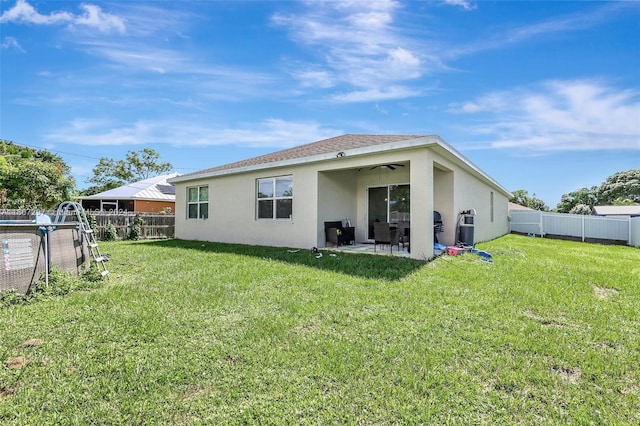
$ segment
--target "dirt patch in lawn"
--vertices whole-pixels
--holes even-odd
[[[21,369],[31,363],[31,358],[20,355],[20,356],[6,358],[8,359],[4,362],[8,368],[15,369]]]
[[[13,395],[14,394],[13,390],[4,388],[0,388],[0,398],[7,398]]]
[[[31,347],[40,346],[44,343],[42,339],[30,339],[26,341],[17,346],[16,345],[16,349],[20,348]]]
[[[594,286],[594,296],[599,299],[607,299],[618,294],[620,292],[616,289],[612,288],[607,288],[598,286]]]
[[[572,384],[577,384],[582,374],[580,369],[576,367],[554,366],[552,369],[554,373],[560,376],[563,381]]]
[[[531,310],[526,310],[524,313],[526,317],[541,324],[542,326],[551,327],[562,328],[567,326],[567,324],[563,322],[558,319],[554,319],[546,318]]]

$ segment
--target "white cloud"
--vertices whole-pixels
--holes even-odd
[[[272,118],[256,123],[246,123],[234,128],[209,126],[203,125],[201,120],[194,121],[160,120],[141,120],[117,127],[110,120],[94,119],[76,119],[64,126],[45,135],[46,141],[91,146],[108,146],[162,144],[186,146],[220,146],[227,145],[247,147],[263,147],[286,148],[327,138],[344,132],[342,130],[322,127],[315,121],[289,121]]]
[[[319,70],[310,69],[297,72],[293,72],[293,74],[300,83],[302,87],[310,87],[329,88],[333,86],[334,84],[333,80],[334,78],[331,73],[325,70]]]
[[[403,48],[399,47],[389,51],[386,60],[390,69],[397,78],[408,79],[417,78],[421,76],[420,70],[421,60],[415,56],[412,52],[406,50]]]
[[[467,101],[461,104],[457,103],[450,103],[447,112],[460,114],[486,112],[497,112],[502,111],[509,107],[510,104],[508,96],[503,93],[494,93],[485,95],[473,101]]]
[[[379,88],[375,88],[364,90],[356,90],[343,93],[336,93],[331,96],[332,100],[339,102],[349,103],[366,102],[370,102],[386,100],[399,99],[418,96],[421,92],[402,86],[388,86],[390,87]]]
[[[303,65],[304,69],[313,70],[313,73],[292,71],[292,75],[299,80],[302,87],[310,87],[315,81],[321,84],[317,87],[341,90],[350,95],[334,94],[329,97],[335,101],[346,102],[392,99],[414,96],[419,92],[408,87],[413,82],[422,77],[428,64],[433,62],[431,69],[439,69],[442,65],[431,56],[420,54],[413,40],[401,36],[401,25],[394,26],[396,12],[401,8],[399,3],[392,1],[382,1],[364,2],[358,1],[342,2],[313,2],[305,13],[294,15],[274,15],[271,22],[287,28],[293,40],[304,45],[313,47],[314,52],[322,52],[317,58],[318,63]],[[387,90],[389,85],[394,86],[394,90]]]
[[[21,23],[41,25],[68,24],[72,26],[81,26],[93,28],[105,33],[113,30],[120,33],[125,33],[125,24],[123,20],[116,16],[103,12],[99,6],[88,4],[81,4],[79,8],[83,9],[84,13],[77,15],[64,11],[56,11],[45,15],[40,13],[30,4],[25,0],[17,0],[15,5],[11,8],[5,11],[0,17],[0,23]]]
[[[8,36],[3,38],[1,45],[0,43],[0,48],[3,50],[12,48],[21,52],[25,52],[25,51],[14,37],[13,37]]]
[[[66,23],[73,20],[73,16],[67,12],[53,12],[47,15],[43,15],[36,11],[34,7],[29,4],[26,0],[17,0],[13,8],[6,10],[0,17],[0,23],[6,23],[10,22],[49,25],[59,23]]]
[[[120,33],[125,33],[125,22],[120,18],[108,13],[104,13],[100,7],[88,4],[81,4],[80,7],[86,12],[82,15],[76,16],[73,23],[77,25],[82,25],[95,28],[104,33],[110,32],[112,29]]]
[[[455,113],[475,113],[489,110],[488,106],[480,102],[469,101],[462,104],[452,103],[449,106],[448,112]]]
[[[121,65],[129,69],[137,70],[141,69],[164,73],[168,70],[182,70],[186,65],[187,59],[185,55],[179,52],[159,47],[155,47],[143,44],[137,43],[133,41],[118,43],[114,43],[102,40],[96,40],[82,43],[81,46],[84,51],[90,54],[101,57],[114,64]]]
[[[620,89],[590,80],[563,81],[555,80],[534,87],[494,93],[474,101],[464,102],[462,106],[449,111],[460,113],[495,113],[494,119],[488,118],[484,125],[475,128],[476,133],[486,135],[494,139],[491,146],[495,148],[518,148],[536,151],[561,151],[610,150],[633,150],[640,151],[640,92],[636,89]]]
[[[451,46],[442,54],[449,58],[454,58],[483,51],[499,49],[513,45],[556,35],[586,30],[590,29],[612,20],[620,13],[624,13],[627,8],[636,8],[637,4],[633,2],[606,2],[601,6],[583,10],[578,13],[561,15],[555,15],[551,18],[508,28],[489,28],[490,33],[478,35],[475,40],[464,46],[455,47]]]
[[[467,0],[443,0],[446,4],[454,6],[458,6],[466,10],[471,10],[476,9],[476,5],[472,2]]]
[[[213,130],[213,137],[218,141],[212,142],[210,138],[205,144],[208,145],[218,145],[229,144],[253,147],[268,147],[287,148],[335,136],[336,134],[343,133],[341,130],[321,127],[316,121],[300,121],[296,122],[279,119],[269,119],[260,123],[247,125],[243,128],[236,128]]]

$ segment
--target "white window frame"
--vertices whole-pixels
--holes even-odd
[[[197,186],[193,186],[187,187],[187,207],[186,216],[187,220],[201,220],[209,218],[209,185],[199,185]],[[190,193],[192,189],[195,189],[197,194],[197,201],[190,201]],[[190,217],[190,206],[196,206],[197,217]],[[201,200],[201,191],[206,187],[206,200]],[[206,214],[202,214],[202,206],[206,205]]]
[[[276,220],[278,221],[291,220],[293,215],[293,175],[281,175],[283,176],[265,177],[256,179],[256,192],[255,196],[256,202],[256,212],[255,214],[256,220],[263,221],[272,221]],[[290,200],[291,206],[291,211],[288,217],[277,217],[278,207],[278,201],[282,201],[285,200]],[[278,195],[278,188],[277,186],[278,180],[286,180],[291,180],[290,190],[291,188],[291,194],[284,195],[282,194]],[[260,202],[271,201],[272,203],[272,213],[271,217],[260,217]],[[261,183],[266,183],[271,180],[271,193],[266,196],[261,196],[260,187]]]
[[[118,210],[118,202],[117,200],[113,201],[107,201],[101,200],[100,203],[100,210],[103,211],[110,211],[117,212]]]

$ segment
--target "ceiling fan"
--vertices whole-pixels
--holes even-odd
[[[379,167],[382,168],[384,167],[390,169],[390,170],[394,170],[399,167],[405,167],[405,165],[403,164],[394,163],[390,164],[383,164],[374,166],[369,169],[372,170]]]

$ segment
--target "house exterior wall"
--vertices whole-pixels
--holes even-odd
[[[352,226],[358,229],[360,224],[358,220],[357,207],[357,188],[358,172],[352,169],[327,172],[319,172],[318,177],[318,193],[317,213],[318,217],[317,234],[317,243],[320,248],[325,246],[324,222],[341,220],[344,224],[347,218],[351,221]],[[357,235],[355,240],[360,241]]]
[[[126,211],[150,213],[161,212],[168,208],[172,214],[175,210],[175,201],[136,200],[129,199],[123,200],[103,200],[83,199],[81,203],[84,209],[88,211],[101,211],[101,201],[112,204],[117,203],[118,205],[117,211]],[[105,208],[104,211],[108,211],[112,209]]]
[[[297,166],[230,175],[198,180],[186,183],[176,183],[176,237],[181,239],[259,245],[295,247],[311,247],[317,245],[317,236],[315,231],[317,227],[317,174],[314,169]],[[293,176],[293,216],[291,220],[256,220],[256,180],[260,178],[276,177],[289,175]],[[209,185],[209,215],[207,219],[187,219],[187,206],[186,193],[188,187]]]
[[[367,188],[397,184],[411,184],[411,256],[418,259],[430,259],[433,255],[433,209],[440,211],[445,219],[446,238],[442,242],[448,244],[455,243],[455,227],[457,215],[461,210],[476,209],[475,242],[493,239],[508,232],[507,211],[507,196],[501,191],[468,171],[454,160],[425,146],[408,149],[373,153],[318,162],[223,175],[186,182],[176,182],[176,237],[183,239],[274,246],[307,248],[325,246],[324,222],[349,218],[356,229],[356,241],[365,241],[367,236]],[[291,220],[256,220],[256,179],[276,176],[293,176],[293,214]],[[209,185],[209,218],[187,220],[187,187]],[[402,163],[406,165],[392,171],[385,168],[370,169],[377,164]],[[493,190],[494,216],[490,221],[490,194]]]
[[[471,209],[476,211],[474,219],[474,243],[487,241],[508,233],[508,199],[505,195],[463,170],[458,170],[455,174],[455,199],[456,213]],[[491,194],[493,191],[493,221],[491,217]]]
[[[439,243],[446,245],[453,245],[455,242],[455,226],[457,213],[454,209],[454,172],[449,168],[434,160],[433,165],[434,197],[433,204],[433,210],[438,211],[441,215],[444,227],[444,231],[439,234]]]
[[[170,212],[174,212],[175,208],[175,202],[163,201],[154,201],[138,200],[134,200],[134,211],[137,212],[153,213],[160,212],[164,211],[166,209],[170,209]]]

